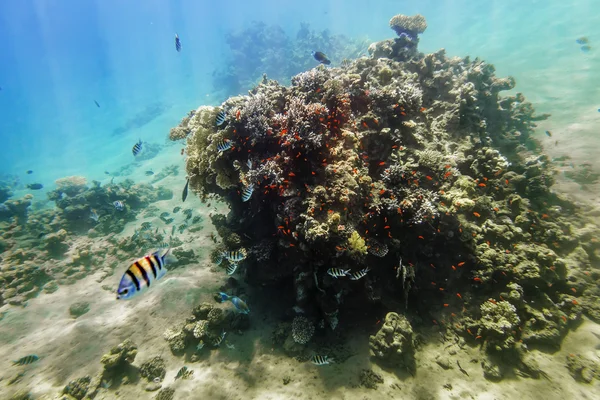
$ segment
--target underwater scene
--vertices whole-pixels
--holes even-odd
[[[208,1],[29,0],[0,2],[0,310],[0,400],[189,399],[600,399],[600,50],[600,14],[596,1],[337,0],[305,1],[242,0]]]

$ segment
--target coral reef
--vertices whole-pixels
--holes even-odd
[[[291,333],[292,337],[295,342],[300,344],[304,344],[308,343],[314,334],[315,328],[311,321],[306,318],[302,316],[298,316],[293,319]]]
[[[166,373],[166,368],[164,360],[161,356],[156,356],[151,359],[143,363],[140,368],[140,372],[141,376],[145,378],[150,382],[155,381],[153,380],[157,379],[161,382],[164,378]]]
[[[69,382],[67,386],[63,389],[63,393],[69,396],[78,400],[82,400],[86,395],[89,389],[91,381],[91,376],[86,376]]]
[[[600,315],[600,291],[595,285],[591,263],[599,261],[600,242],[591,239],[599,235],[577,213],[577,207],[551,190],[555,169],[533,136],[536,122],[549,117],[537,114],[521,93],[502,96],[500,92],[515,88],[515,79],[495,77],[494,66],[479,59],[447,57],[443,50],[428,55],[418,52],[418,35],[427,27],[423,17],[396,16],[390,23],[400,37],[371,45],[371,56],[344,63],[340,68],[317,67],[293,77],[290,88],[266,78],[247,95],[229,98],[219,107],[204,106],[189,114],[171,134],[172,139],[186,138],[186,166],[190,190],[204,200],[215,197],[228,203],[229,215],[214,214],[211,219],[223,241],[218,252],[246,249],[248,254],[238,270],[254,285],[294,285],[294,304],[309,312],[307,319],[328,321],[331,329],[345,322],[338,316],[345,299],[382,304],[393,311],[399,302],[407,306],[410,319],[412,306],[431,315],[434,323],[474,344],[483,342],[487,351],[523,355],[514,348],[520,340],[527,344],[558,344],[569,328],[585,312],[593,318]],[[329,268],[349,269],[352,279],[335,279],[326,274]],[[388,325],[393,332],[403,325],[396,316]],[[215,118],[224,110],[224,123],[216,127]]]
[[[386,316],[381,328],[374,336],[370,336],[369,343],[371,356],[391,366],[398,366],[404,368],[414,375],[416,370],[415,353],[415,344],[413,330],[410,323],[405,316],[397,315],[399,314],[390,311]]]

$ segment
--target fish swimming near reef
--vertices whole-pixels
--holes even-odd
[[[147,176],[151,176],[155,174],[154,173],[152,170],[147,170],[149,171],[145,171],[145,175]]]
[[[177,206],[175,207],[174,208],[172,212],[175,213],[179,212],[181,209],[181,207]]]
[[[106,175],[110,175],[111,173],[108,171],[104,171],[104,172]]]
[[[576,43],[581,44],[579,45],[588,44],[589,42],[589,41],[587,37],[581,37],[577,39],[576,38]]]
[[[552,137],[552,135],[551,131],[546,130],[545,133],[548,137]]]
[[[26,188],[33,190],[39,190],[43,188],[43,185],[40,183],[35,183],[31,184],[27,184]]]
[[[34,354],[30,354],[15,361],[13,361],[13,365],[28,365],[33,363],[39,360],[38,356]]]
[[[100,107],[99,103],[95,100],[94,101],[95,104],[99,109]]]
[[[331,64],[331,62],[328,58],[323,52],[317,51],[313,51],[311,54],[319,63],[327,65]]]
[[[370,270],[370,268],[368,267],[358,271],[351,274],[350,275],[350,279],[353,280],[358,280],[362,278],[367,275],[367,274]]]
[[[226,271],[227,275],[233,275],[237,269],[239,265],[238,263],[232,262],[226,267]]]
[[[188,178],[184,187],[182,194],[182,202],[185,202],[186,199],[188,194],[189,178]]]
[[[312,363],[319,366],[325,365],[329,365],[330,364],[334,361],[333,358],[329,358],[328,356],[314,355],[311,359],[311,363]]]
[[[26,174],[30,175],[31,174],[33,173],[33,170],[29,170],[25,172],[27,173]]]
[[[225,122],[226,114],[225,110],[221,110],[217,115],[215,120],[216,126],[220,126]]]
[[[226,335],[226,332],[223,331],[217,338],[213,343],[213,345],[218,348],[224,339]]]
[[[117,211],[123,211],[125,209],[125,205],[123,201],[119,200],[118,200],[114,202],[113,201],[113,205]]]
[[[177,52],[180,52],[182,48],[181,42],[177,33],[175,36],[175,47]]]
[[[585,53],[589,52],[591,50],[591,46],[589,45],[584,45],[579,49]]]
[[[166,264],[170,262],[176,262],[176,258],[169,254],[170,248],[165,250],[157,251],[152,254],[148,255],[137,260],[126,270],[121,279],[117,292],[116,300],[123,299],[129,299],[149,288],[155,281],[163,277],[167,273]]]
[[[219,292],[219,296],[221,297],[221,301],[224,302],[230,300],[232,303],[239,312],[243,314],[249,314],[250,311],[248,306],[243,300],[238,297],[234,296],[230,296],[225,293],[221,292]]]
[[[132,151],[133,155],[136,156],[141,152],[142,148],[142,142],[140,138],[139,141],[133,146]]]
[[[327,274],[335,278],[344,277],[350,275],[350,270],[346,270],[339,268],[331,268],[327,270]]]
[[[254,190],[254,186],[252,185],[245,187],[241,194],[241,196],[242,202],[246,202],[250,199],[252,195]]]
[[[224,152],[232,148],[233,145],[231,141],[227,139],[222,139],[224,140],[220,140],[217,144],[217,150],[220,152]]]
[[[231,262],[239,262],[245,259],[247,255],[247,253],[246,249],[242,248],[238,249],[240,250],[230,251],[226,251],[222,253],[222,256]]]
[[[141,224],[141,229],[142,231],[146,231],[151,229],[151,223],[147,221]]]

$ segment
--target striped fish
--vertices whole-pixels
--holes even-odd
[[[326,365],[328,365],[333,362],[333,359],[328,358],[328,356],[314,355],[311,360],[312,363],[319,366]]]
[[[217,149],[219,152],[223,152],[228,150],[232,148],[232,146],[233,146],[231,141],[227,139],[222,139],[224,140],[220,140],[217,144]]]
[[[190,370],[185,366],[178,371],[176,375],[175,380],[180,379],[186,379],[190,378],[193,375],[194,371],[192,370]]]
[[[254,186],[253,185],[249,185],[251,186],[248,186],[242,191],[241,198],[243,202],[247,202],[250,198],[251,197],[254,190]]]
[[[139,154],[142,149],[142,142],[140,138],[139,141],[133,146],[132,151],[133,155],[136,156]]]
[[[237,269],[239,264],[235,262],[230,262],[228,266],[226,267],[226,271],[228,275],[233,275]]]
[[[218,348],[224,339],[226,335],[226,332],[222,332],[213,343],[213,345]]]
[[[178,34],[176,34],[175,39],[175,47],[177,52],[180,52],[182,47],[181,42],[179,38]]]
[[[239,262],[245,259],[247,255],[247,253],[246,249],[242,248],[239,249],[234,251],[227,251],[223,252],[223,257],[227,259],[228,261],[233,262]]]
[[[117,299],[129,299],[148,288],[149,288],[154,281],[163,277],[167,271],[165,267],[170,248],[163,251],[159,251],[141,258],[136,261],[126,270],[121,279],[117,292]]]
[[[221,126],[225,121],[225,119],[226,115],[225,110],[221,110],[217,115],[216,118],[215,123],[216,121],[216,126]]]
[[[351,270],[346,270],[339,268],[331,268],[327,270],[327,274],[335,278],[348,276],[350,271]]]
[[[358,280],[362,278],[367,275],[367,274],[370,270],[371,269],[367,267],[359,271],[350,274],[350,279],[353,280]]]
[[[33,354],[32,354],[21,358],[15,361],[13,361],[13,365],[26,365],[31,364],[39,360],[39,357],[37,355]]]

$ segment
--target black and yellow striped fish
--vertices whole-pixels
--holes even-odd
[[[240,248],[240,249],[232,251],[226,251],[222,254],[224,258],[231,262],[239,262],[245,259],[247,255],[247,253],[246,249],[242,248]]]
[[[254,190],[254,186],[253,185],[249,185],[251,186],[248,186],[242,191],[241,198],[243,202],[247,202],[251,197]]]
[[[133,155],[136,156],[139,154],[142,149],[142,142],[140,138],[139,141],[133,146],[132,151]]]
[[[122,277],[117,292],[117,299],[128,299],[149,288],[154,281],[163,277],[167,271],[165,267],[167,263],[167,256],[170,249],[160,250],[152,254],[139,259],[132,264],[125,272]]]
[[[217,142],[217,149],[219,152],[223,152],[228,150],[232,148],[233,146],[232,142],[231,141],[227,139],[224,139]]]

